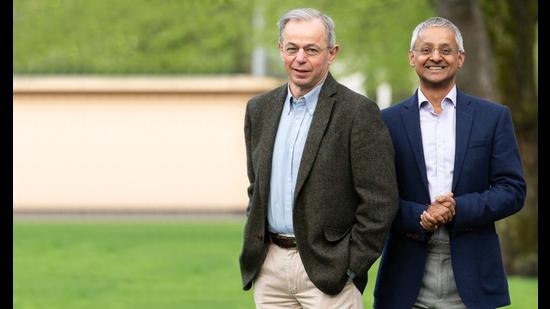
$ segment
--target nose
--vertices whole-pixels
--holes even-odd
[[[306,56],[305,52],[303,48],[300,48],[298,51],[297,55],[296,53],[296,61],[300,62],[301,63],[305,62]]]
[[[441,60],[441,54],[440,54],[438,49],[436,49],[438,48],[434,49],[430,55],[430,59],[434,60],[432,61],[437,61]]]

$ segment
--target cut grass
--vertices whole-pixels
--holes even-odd
[[[14,308],[22,309],[105,308],[113,309],[124,308],[254,308],[252,293],[242,291],[238,261],[242,240],[242,221],[201,222],[178,221],[162,222],[14,222],[13,228]],[[513,305],[507,308],[538,308],[537,278],[509,278]],[[372,308],[372,292],[376,275],[377,263],[369,272],[369,283],[363,297],[366,308]]]

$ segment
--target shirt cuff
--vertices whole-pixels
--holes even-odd
[[[352,270],[348,269],[346,273],[348,275],[349,279],[353,279],[352,280],[356,277],[356,275]]]

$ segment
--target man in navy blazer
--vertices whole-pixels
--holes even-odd
[[[456,309],[461,308],[494,308],[511,304],[503,266],[498,236],[495,230],[495,222],[516,213],[523,207],[526,191],[521,162],[510,113],[508,107],[464,94],[455,86],[455,75],[464,63],[465,55],[461,34],[454,24],[444,18],[436,17],[422,22],[413,32],[409,54],[409,62],[418,75],[420,84],[415,94],[408,99],[383,111],[383,119],[389,129],[395,152],[395,160],[400,202],[398,211],[385,244],[375,288],[375,309],[432,308]]]

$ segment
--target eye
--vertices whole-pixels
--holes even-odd
[[[447,47],[442,49],[441,48],[441,53],[444,55],[450,55],[452,53],[452,49]]]
[[[305,53],[311,56],[314,56],[319,54],[319,50],[318,50],[314,48],[306,48],[305,51]]]
[[[425,55],[433,53],[432,52],[432,48],[428,47],[422,47],[421,49],[420,47],[420,52]]]
[[[290,54],[294,54],[297,53],[298,49],[299,48],[293,47],[288,47],[285,49],[286,53]]]

